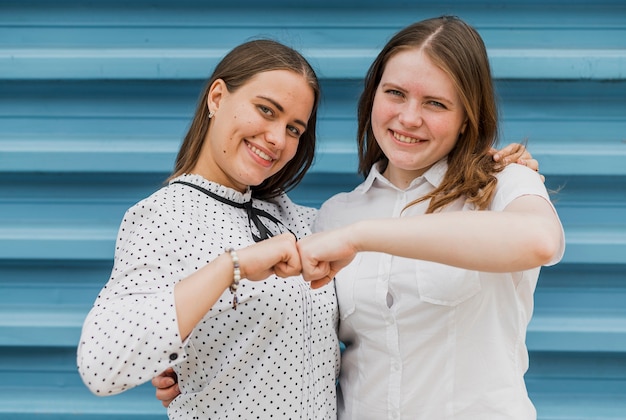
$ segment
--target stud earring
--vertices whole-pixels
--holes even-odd
[[[210,111],[208,115],[208,118],[210,119],[216,114],[212,111]]]

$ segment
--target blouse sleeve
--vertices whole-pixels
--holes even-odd
[[[184,236],[176,225],[160,217],[159,208],[145,200],[127,211],[121,224],[116,244],[114,265],[110,279],[97,297],[93,307],[85,319],[77,352],[77,362],[80,375],[89,389],[98,396],[116,394],[150,380],[168,367],[185,359],[184,343],[179,335],[173,289],[177,281],[188,275],[184,262],[186,256],[183,251]]]

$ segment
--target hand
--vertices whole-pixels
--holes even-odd
[[[527,150],[523,144],[513,143],[499,150],[491,148],[491,151],[494,161],[498,162],[502,162],[503,165],[507,165],[511,163],[517,163],[526,166],[539,173],[539,164],[537,160],[533,158],[531,154]],[[545,177],[541,174],[539,174],[543,182],[545,182]]]
[[[263,280],[273,274],[282,277],[298,276],[301,272],[301,265],[300,258],[296,244],[296,239],[292,233],[284,233],[254,244],[242,249],[236,251],[240,261],[241,277],[250,280]]]
[[[347,228],[342,228],[318,233],[310,235],[298,241],[297,245],[302,265],[302,274],[304,279],[311,282],[311,287],[316,288],[320,287],[330,282],[339,271],[350,263],[354,258],[357,252],[356,248],[351,244],[348,238],[353,238]]]
[[[162,405],[167,408],[172,401],[181,393],[177,381],[177,376],[172,368],[168,368],[158,376],[153,378],[151,382],[156,389],[155,395],[157,399],[161,401]]]

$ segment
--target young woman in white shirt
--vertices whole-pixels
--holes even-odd
[[[539,174],[521,165],[496,165],[488,152],[497,138],[497,109],[486,49],[477,31],[456,17],[441,17],[418,22],[400,31],[388,42],[370,68],[359,104],[358,142],[361,172],[368,178],[353,191],[332,196],[321,208],[313,230],[321,232],[298,241],[304,278],[322,284],[334,278],[340,311],[339,338],[347,346],[341,357],[339,416],[340,420],[423,419],[515,419],[536,419],[536,411],[527,394],[523,377],[528,367],[528,353],[525,345],[526,329],[533,310],[533,294],[541,266],[558,263],[564,251],[564,231]]]

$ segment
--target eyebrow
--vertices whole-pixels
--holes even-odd
[[[284,108],[282,105],[271,98],[265,96],[259,95],[258,97],[262,99],[266,100],[274,105],[280,112],[284,112]],[[296,118],[295,122],[303,126],[305,131],[307,128],[307,124],[304,122]]]

